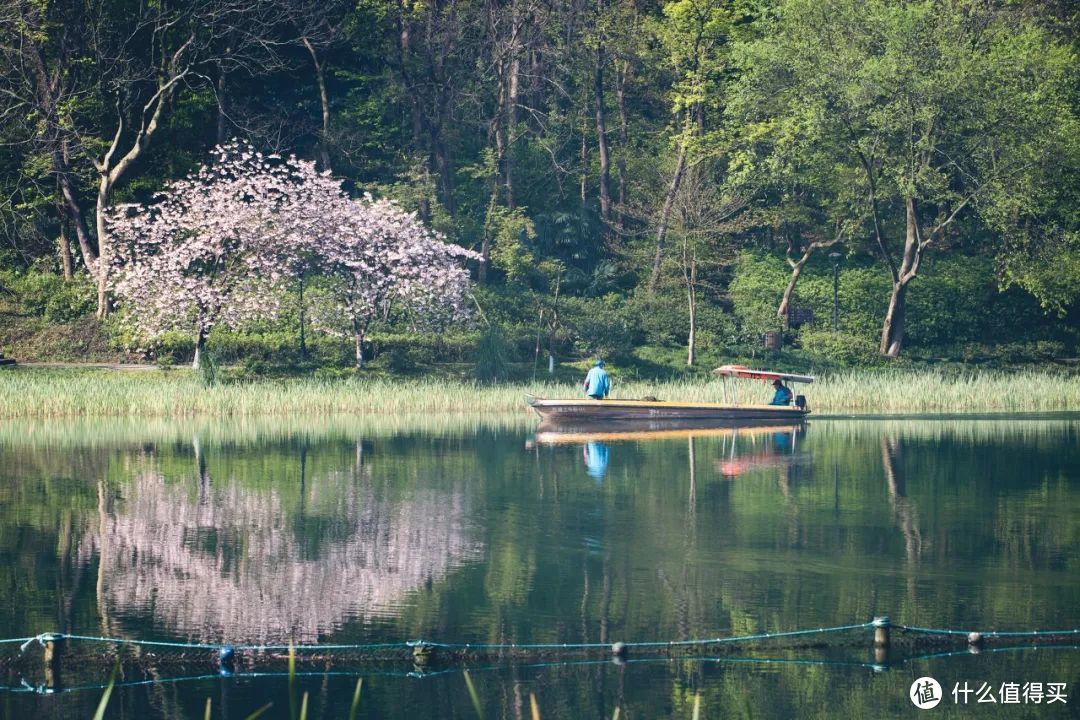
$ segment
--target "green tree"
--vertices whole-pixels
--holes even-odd
[[[1039,174],[1052,167],[1075,126],[1067,94],[1076,59],[1074,53],[1042,25],[1035,14],[1004,3],[978,3],[967,0],[923,0],[901,4],[884,0],[781,0],[759,20],[758,39],[740,45],[736,57],[744,70],[729,108],[733,120],[769,140],[767,157],[740,171],[767,173],[792,162],[813,167],[831,166],[838,181],[857,181],[865,199],[873,241],[891,277],[890,301],[881,332],[880,353],[895,358],[903,348],[907,292],[927,251],[946,247],[948,234],[963,221],[981,221],[1031,195]]]

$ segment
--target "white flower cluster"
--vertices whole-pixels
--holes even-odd
[[[360,334],[395,303],[412,318],[454,320],[466,314],[464,301],[470,279],[463,261],[481,258],[478,254],[449,243],[389,200],[366,197],[354,202],[342,189],[340,182],[316,170],[313,162],[259,153],[246,143],[235,142],[215,149],[213,162],[167,187],[150,205],[122,205],[113,210],[107,223],[117,249],[113,288],[139,333],[150,338],[172,329],[192,330],[200,340],[216,325],[236,326],[256,318],[274,317],[286,285],[304,275],[321,277],[325,291],[313,317],[322,330]]]

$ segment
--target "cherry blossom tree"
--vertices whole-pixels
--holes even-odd
[[[352,201],[328,172],[318,172],[313,162],[258,153],[247,144],[233,142],[214,151],[215,160],[184,179],[171,183],[151,204],[119,206],[108,218],[117,247],[113,288],[127,310],[126,318],[142,336],[152,339],[169,330],[189,330],[195,337],[194,367],[198,367],[208,333],[217,325],[236,327],[257,318],[274,317],[289,284],[301,273],[322,274],[329,301],[316,308],[315,324],[326,332],[351,334],[356,341],[357,366],[363,366],[362,342],[373,320],[394,310],[430,323],[464,318],[469,276],[463,261],[479,255],[448,243],[388,199]]]
[[[357,369],[364,365],[363,342],[375,320],[395,315],[409,319],[415,325],[437,326],[464,319],[468,314],[465,304],[471,276],[463,263],[470,259],[481,261],[480,254],[446,242],[441,236],[425,227],[415,214],[406,212],[392,201],[367,196],[352,204],[352,209],[335,224],[346,231],[327,243],[324,265],[330,302],[316,305],[312,323],[325,332],[338,335],[351,334],[354,341]]]

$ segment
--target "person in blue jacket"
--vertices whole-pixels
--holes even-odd
[[[607,373],[603,368],[604,364],[603,360],[597,360],[594,367],[590,369],[585,379],[583,387],[586,395],[593,399],[600,400],[606,398],[610,389],[610,379]]]
[[[786,406],[791,404],[792,398],[792,391],[784,385],[780,379],[776,379],[773,384],[776,389],[773,400],[768,404]]]

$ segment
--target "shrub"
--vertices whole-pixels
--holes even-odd
[[[481,334],[475,348],[474,374],[477,379],[486,382],[497,382],[500,378],[507,379],[509,372],[509,363],[508,358],[510,350],[505,334],[500,326],[494,324],[487,327]]]
[[[804,350],[812,356],[819,356],[836,365],[849,366],[870,365],[882,362],[876,343],[865,335],[856,335],[844,332],[833,333],[829,330],[806,329],[799,334]]]
[[[567,298],[563,301],[561,321],[566,330],[570,333],[575,353],[580,355],[619,358],[627,357],[639,342],[642,334],[633,310],[621,296],[610,294],[600,298]]]
[[[96,309],[96,287],[88,276],[80,274],[69,280],[52,273],[31,270],[21,274],[5,273],[0,283],[13,292],[25,313],[41,317],[53,323],[68,322],[90,314]]]

